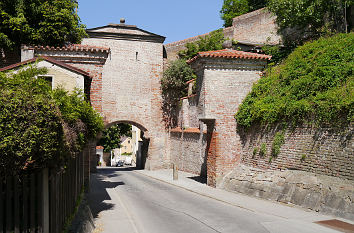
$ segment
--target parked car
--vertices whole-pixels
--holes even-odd
[[[119,160],[116,165],[116,167],[122,167],[124,165],[124,161],[123,160]]]

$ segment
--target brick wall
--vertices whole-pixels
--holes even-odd
[[[281,41],[281,37],[277,33],[277,25],[275,22],[275,17],[271,13],[264,9],[260,9],[237,17],[233,18],[233,37],[236,41],[249,43],[256,44],[279,44]]]
[[[214,119],[213,125],[208,124],[208,132],[212,133],[211,143],[208,156],[208,185],[217,186],[225,175],[229,172],[240,162],[241,156],[241,144],[239,135],[236,132],[236,123],[234,115],[242,101],[250,91],[254,82],[260,78],[260,71],[264,67],[265,62],[253,60],[241,60],[233,61],[226,59],[207,59],[199,61],[198,64],[194,64],[194,68],[198,71],[198,75],[204,75],[198,79],[199,92],[198,99],[199,118],[204,119]]]
[[[192,43],[197,41],[201,38],[199,37],[204,37],[210,34],[210,32],[204,34],[188,38],[178,41],[170,43],[164,45],[167,55],[168,60],[174,60],[178,58],[178,52],[187,48],[184,46],[188,43]],[[223,29],[224,36],[228,38],[232,38],[233,33],[233,29],[232,27],[228,27]]]
[[[320,128],[320,129],[309,127],[299,127],[285,131],[285,142],[281,147],[279,155],[270,162],[269,161],[272,143],[276,130],[274,129],[269,132],[262,128],[254,126],[247,134],[243,136],[242,153],[242,163],[249,166],[266,170],[282,170],[286,169],[306,171],[311,173],[320,174],[354,180],[354,151],[353,126],[342,129]],[[259,154],[253,155],[254,148],[259,148],[263,142],[267,145],[267,152],[264,157],[260,157]]]
[[[111,53],[102,68],[102,75],[97,77],[97,82],[93,79],[91,86],[91,102],[100,102],[100,104],[94,105],[103,114],[104,120],[106,125],[122,122],[130,123],[137,126],[145,131],[145,137],[150,138],[149,144],[148,157],[144,168],[151,169],[163,168],[169,164],[169,159],[165,152],[165,145],[166,135],[162,121],[160,78],[162,73],[163,65],[163,48],[162,43],[147,41],[128,40],[100,38],[87,38],[83,40],[82,44],[86,45],[106,47],[110,48]]]
[[[231,38],[240,43],[239,47],[246,52],[256,46],[267,44],[277,44],[281,43],[281,38],[277,32],[277,26],[275,22],[275,17],[270,13],[264,9],[260,9],[234,18],[233,21],[233,26],[223,29],[224,36],[227,38]],[[186,49],[185,45],[188,43],[194,42],[199,40],[199,38],[210,34],[210,32],[202,35],[197,36],[174,42],[166,44],[165,45],[168,60],[175,60],[178,56],[178,51]]]
[[[106,127],[116,123],[128,123],[137,126],[143,131],[148,143],[148,152],[146,160],[145,168],[150,169],[163,168],[170,164],[168,154],[166,151],[166,140],[167,136],[162,119],[162,112],[161,105],[162,101],[160,83],[161,76],[163,69],[163,44],[164,37],[159,36],[140,29],[133,25],[117,24],[112,24],[101,27],[87,30],[89,38],[84,38],[81,45],[63,49],[49,48],[44,48],[40,47],[36,48],[36,53],[52,57],[58,60],[77,67],[89,73],[92,79],[90,83],[90,100],[93,107],[100,112],[103,117]]]
[[[189,128],[185,130],[176,129],[171,131],[170,135],[171,151],[171,162],[177,164],[179,170],[180,170],[192,173],[202,177],[206,177],[206,157],[207,135],[204,133],[200,133],[200,130],[197,128]]]

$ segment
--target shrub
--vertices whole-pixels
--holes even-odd
[[[59,108],[62,117],[64,121],[64,125],[66,140],[71,152],[74,153],[80,151],[89,139],[94,139],[99,132],[103,129],[103,122],[99,113],[95,111],[92,107],[89,102],[85,101],[84,95],[82,91],[77,89],[73,93],[69,93],[63,89],[59,88],[52,91],[52,97]]]
[[[309,123],[331,125],[346,124],[353,121],[354,85],[353,70],[354,66],[353,62],[354,52],[354,33],[348,34],[341,34],[328,38],[322,38],[318,40],[297,48],[283,63],[278,66],[268,69],[265,76],[260,79],[258,83],[253,86],[252,90],[240,106],[238,111],[235,116],[239,126],[247,128],[256,123],[263,125],[273,124],[278,122]]]
[[[29,67],[15,73],[9,73],[5,74],[0,72],[0,176],[11,175],[17,174],[25,170],[41,168],[49,166],[65,166],[67,160],[70,156],[75,154],[85,144],[89,138],[93,138],[101,129],[103,124],[101,118],[83,98],[82,94],[77,93],[69,94],[62,90],[56,90],[52,92],[45,79],[37,79],[34,77],[40,74],[44,74],[46,70]]]
[[[28,69],[15,75],[8,77],[4,74],[0,73],[0,161],[0,175],[13,175],[23,170],[33,167],[42,167],[50,161],[57,160],[59,163],[66,159],[61,152],[65,151],[63,141],[64,134],[59,110],[49,95],[49,88],[44,80],[30,78],[35,75],[44,73],[43,70]]]

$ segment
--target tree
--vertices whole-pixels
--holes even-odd
[[[66,43],[80,43],[81,39],[86,35],[85,30],[85,26],[81,24],[80,19],[76,12],[78,5],[76,1],[72,0],[2,0],[0,3],[0,47],[5,49],[18,48],[21,44],[38,45],[62,46]]]
[[[103,135],[98,144],[103,146],[105,152],[110,152],[112,149],[119,148],[121,143],[120,139],[122,136],[126,136],[131,137],[132,134],[131,131],[132,128],[131,125],[123,123],[122,123],[111,126],[103,131]]]
[[[164,119],[167,127],[176,127],[176,117],[177,119],[176,111],[180,98],[187,94],[187,87],[186,82],[195,78],[196,76],[193,71],[191,67],[187,64],[185,59],[178,59],[169,63],[167,68],[164,72],[161,80],[161,84],[163,100],[162,109],[163,109]]]
[[[227,27],[232,26],[232,22],[233,18],[246,13],[265,7],[266,5],[267,0],[224,0],[224,2],[221,11],[220,9],[221,17],[224,21],[224,27]]]
[[[290,44],[290,43],[299,44],[309,39],[314,39],[318,38],[322,35],[330,33],[343,32],[345,31],[345,11],[347,7],[354,3],[354,0],[299,0],[295,1],[291,0],[268,0],[268,9],[275,14],[277,18],[276,21],[279,27],[279,32],[285,36],[285,43]],[[289,28],[294,29],[289,32]]]

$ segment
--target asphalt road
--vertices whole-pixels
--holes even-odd
[[[205,186],[196,182],[192,174],[184,175],[176,182],[171,182],[172,176],[166,179],[161,177],[168,170],[163,170],[151,172],[143,171],[135,171],[128,168],[105,168],[98,169],[98,173],[91,175],[91,184],[88,199],[95,221],[96,228],[94,233],[178,233],[194,233],[225,232],[240,233],[245,232],[256,233],[260,232],[281,233],[334,233],[339,231],[315,223],[316,221],[332,219],[332,216],[325,216],[306,210],[239,195]],[[344,233],[353,231],[340,231]]]
[[[274,223],[280,220],[280,217],[258,213],[238,207],[207,197],[188,191],[182,188],[153,179],[128,169],[120,168],[109,168],[107,169],[99,169],[97,174],[92,174],[89,198],[89,203],[92,211],[95,218],[96,232],[128,233],[132,232],[137,233],[190,233],[228,232],[236,233],[248,232],[253,233],[270,232],[264,227],[269,223]]]

